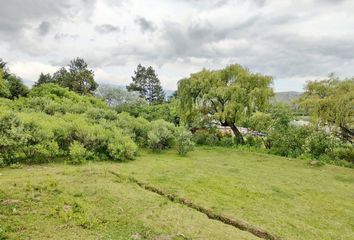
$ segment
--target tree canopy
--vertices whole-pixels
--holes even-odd
[[[43,84],[50,83],[54,82],[53,81],[53,80],[50,74],[49,73],[45,74],[41,73],[37,81],[34,85],[34,87],[37,87]]]
[[[0,67],[0,97],[8,97],[10,94],[10,92],[3,77],[4,75],[3,71]]]
[[[140,96],[141,97],[145,99],[149,104],[158,104],[163,102],[165,97],[165,94],[161,86],[161,84],[155,71],[151,66],[147,67],[147,68],[139,64],[136,71],[134,72],[134,76],[132,76],[132,80],[133,82],[129,85],[127,86],[127,90],[130,91],[134,91],[139,92]]]
[[[82,95],[91,94],[97,89],[98,85],[94,79],[94,72],[88,68],[88,64],[81,58],[76,58],[68,64],[67,68],[63,67],[54,73],[52,77],[50,74],[45,74],[41,73],[40,77],[34,86],[38,86],[45,83],[55,83],[61,86],[66,87],[70,90],[74,91]]]
[[[9,70],[7,67],[7,63],[0,59],[0,97],[4,97],[12,99],[18,98],[18,97],[27,95],[29,91],[28,87],[24,85],[21,79],[15,75],[9,72]]]
[[[342,137],[352,142],[353,142],[354,136],[354,78],[341,80],[332,74],[331,74],[328,79],[317,81],[311,81],[307,83],[304,93],[298,101],[299,106],[309,112],[313,119],[315,121],[320,125],[336,126],[340,128]]]
[[[237,126],[247,119],[256,111],[264,111],[268,106],[270,97],[273,96],[273,91],[270,86],[272,82],[272,77],[251,73],[248,69],[234,63],[221,70],[210,71],[205,69],[197,73],[192,74],[189,78],[180,80],[178,84],[178,96],[180,101],[179,110],[182,122],[192,127],[195,122],[199,122],[208,118],[212,121],[217,121],[222,126],[229,126],[237,137],[243,142],[242,136]]]

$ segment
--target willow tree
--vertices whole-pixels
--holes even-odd
[[[224,69],[212,71],[204,69],[200,72],[192,74],[189,78],[180,80],[178,84],[178,97],[180,102],[179,107],[182,123],[191,126],[192,123],[209,119],[213,122],[217,121],[222,126],[227,126],[231,128],[236,137],[243,141],[242,135],[237,126],[245,122],[255,111],[263,111],[268,107],[270,98],[274,95],[271,87],[272,77],[259,74],[251,73],[248,69],[236,64],[228,66]]]
[[[317,81],[312,81],[308,82],[305,88],[305,91],[297,102],[302,109],[306,110],[311,115],[313,120],[320,126],[340,127],[339,128],[341,135],[344,139],[354,142],[354,78],[341,80],[332,74],[330,74],[328,79]]]

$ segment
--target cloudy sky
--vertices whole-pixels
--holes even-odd
[[[333,72],[343,77],[354,76],[354,0],[349,0],[119,0],[0,0],[0,57],[9,63],[10,70],[23,78],[28,85],[36,81],[40,72],[52,73],[75,57],[83,57],[94,70],[97,82],[127,85],[138,63],[154,66],[165,89],[175,89],[178,80],[204,68],[213,69],[221,68],[232,63],[239,63],[254,71],[274,76],[274,86],[276,91],[301,90],[306,80],[318,79]]]

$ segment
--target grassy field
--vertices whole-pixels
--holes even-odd
[[[251,234],[208,218],[204,215],[181,204],[171,202],[161,196],[143,189],[131,182],[120,179],[109,172],[113,171],[157,187],[165,191],[188,199],[199,205],[231,218],[241,219],[286,239],[354,239],[354,170],[335,166],[309,167],[305,161],[288,159],[269,155],[241,152],[236,150],[221,148],[199,148],[185,157],[179,157],[173,150],[157,154],[142,152],[137,160],[124,163],[113,163],[105,162],[91,163],[81,166],[72,166],[61,164],[54,164],[39,166],[27,166],[21,169],[0,169],[0,237],[12,239],[204,239],[258,239]]]

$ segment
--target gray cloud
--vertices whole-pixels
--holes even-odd
[[[79,37],[80,36],[76,34],[62,33],[57,33],[54,35],[54,39],[59,41],[65,39],[75,39]]]
[[[17,49],[29,55],[41,55],[45,49],[42,42],[35,37],[39,36],[43,36],[48,34],[53,26],[49,22],[56,22],[58,25],[71,20],[76,16],[82,18],[82,20],[87,21],[92,14],[93,9],[95,5],[95,0],[69,0],[53,1],[33,0],[29,1],[17,0],[9,0],[7,3],[1,4],[0,11],[0,32],[2,40],[13,49]],[[31,32],[37,35],[30,36]]]
[[[49,22],[45,21],[44,21],[42,22],[41,22],[38,28],[38,31],[41,36],[43,36],[47,34],[48,34],[49,30],[50,30],[51,24]]]
[[[120,31],[119,27],[114,26],[110,24],[102,24],[104,25],[99,25],[95,26],[95,30],[100,33],[104,34],[109,33],[116,32]]]
[[[130,1],[96,0],[73,0],[51,1],[35,0],[29,1],[9,0],[0,9],[0,54],[4,59],[39,59],[43,63],[54,65],[64,65],[73,57],[82,56],[94,67],[113,75],[112,69],[123,69],[124,74],[131,72],[128,68],[140,62],[156,65],[166,75],[176,80],[185,74],[203,67],[217,68],[236,62],[247,66],[252,70],[272,75],[278,78],[287,78],[313,76],[323,76],[332,71],[354,75],[353,69],[354,35],[353,25],[348,16],[354,11],[354,2],[347,0],[310,0],[297,3],[268,0],[179,0],[173,1],[155,0],[158,5],[145,14],[140,9],[151,7],[150,3]],[[46,42],[40,39],[46,35]]]
[[[137,26],[138,24],[142,33],[148,32],[152,32],[156,30],[156,28],[152,22],[150,21],[149,21],[143,17],[139,17],[135,19],[135,24],[136,22]]]

